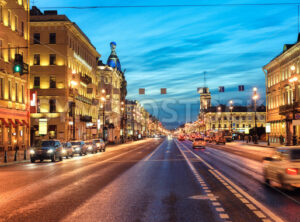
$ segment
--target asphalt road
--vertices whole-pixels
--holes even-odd
[[[237,177],[230,176],[238,165],[238,159],[234,165],[230,165],[230,159],[232,154],[228,153],[228,162],[215,161],[226,155],[217,150],[208,148],[204,151],[191,149],[191,145],[188,141],[184,142],[150,139],[125,145],[117,146],[109,149],[105,152],[55,163],[48,162],[42,163],[26,163],[8,166],[0,167],[0,221],[107,221],[111,222],[118,221],[222,221],[299,221],[299,205],[280,194],[267,192],[263,198],[263,189],[259,179],[245,171],[238,171]],[[273,200],[286,202],[271,205],[268,200]],[[259,191],[260,195],[253,195],[256,186]],[[290,216],[286,213],[290,208]]]

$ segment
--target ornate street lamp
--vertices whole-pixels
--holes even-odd
[[[221,106],[218,106],[218,114],[219,116],[218,121],[219,119],[218,131],[219,131],[221,127],[221,122],[220,124],[221,118]]]
[[[72,110],[72,117],[73,121],[72,126],[73,132],[72,139],[75,140],[76,140],[76,128],[75,124],[76,120],[75,111],[76,106],[75,101],[76,101],[75,98],[76,100],[75,95],[75,88],[78,84],[75,80],[71,80],[70,84],[71,90],[72,88],[73,98]]]
[[[229,106],[230,111],[230,115],[231,117],[230,116],[231,122],[231,127],[230,130],[232,134],[233,131],[233,119],[231,118],[233,118],[232,114],[233,108],[233,100],[230,100],[230,108]]]
[[[101,100],[101,104],[100,108],[102,108],[103,112],[103,116],[102,131],[102,138],[105,142],[105,107],[106,97],[106,93],[105,89],[102,89],[101,92],[102,93]]]
[[[256,109],[256,105],[258,97],[257,90],[257,89],[255,86],[253,89],[253,95],[252,99],[254,100],[254,107],[255,117],[254,115],[255,123],[254,138],[254,143],[256,144],[258,143],[257,138],[257,122]]]

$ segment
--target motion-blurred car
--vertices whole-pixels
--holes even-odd
[[[271,180],[280,184],[281,184],[282,188],[287,189],[294,187],[300,187],[300,146],[296,147],[285,147],[277,148],[274,155],[272,157],[268,157],[264,158],[263,167],[263,173],[266,184],[270,184]]]
[[[32,163],[36,161],[36,160],[40,160],[41,162],[45,159],[51,159],[52,162],[55,162],[58,158],[60,162],[61,161],[62,161],[64,156],[66,156],[66,151],[63,147],[59,140],[41,140],[43,141],[39,141],[35,146],[30,149],[30,158]]]
[[[66,151],[66,155],[65,155],[68,160],[69,157],[73,157],[74,155],[74,150],[71,143],[69,142],[65,142],[61,145],[63,145],[63,147]]]
[[[84,153],[86,156],[87,152],[87,147],[84,142],[85,141],[71,141],[71,144],[74,151],[73,154],[79,154],[81,157]]]
[[[97,147],[93,145],[93,144],[92,140],[89,140],[84,142],[87,148],[86,153],[84,154],[91,153],[96,153],[97,151]]]
[[[93,145],[95,148],[96,152],[100,151],[105,152],[105,146],[106,146],[104,141],[102,140],[104,139],[93,139],[92,141]]]
[[[192,147],[194,148],[192,149],[200,148],[204,149],[206,145],[206,141],[205,143],[204,139],[200,138],[196,138],[193,143]]]

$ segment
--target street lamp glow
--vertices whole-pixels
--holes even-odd
[[[296,69],[294,65],[293,65],[289,68],[293,71]]]
[[[101,89],[103,90],[100,92],[105,93],[106,92],[105,89]]]
[[[253,98],[253,100],[257,100],[258,99],[258,95],[254,95]]]
[[[257,90],[256,86],[255,88],[254,86],[253,91],[256,92]]]
[[[106,101],[105,97],[101,97],[101,99],[104,103],[105,99]]]
[[[77,86],[79,84],[75,81],[73,80],[72,79],[70,83],[72,87]]]
[[[296,76],[289,79],[290,84],[291,83],[298,81],[298,77]]]
[[[230,100],[230,104],[232,105],[233,104],[233,100]]]

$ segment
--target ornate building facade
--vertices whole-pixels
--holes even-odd
[[[7,0],[0,0],[0,158],[1,156],[0,162],[3,161],[2,154],[7,152],[19,150],[26,150],[29,145],[29,102],[28,79],[29,75],[27,67],[28,62],[29,30],[28,24],[29,12],[29,5],[28,1],[20,0],[15,1]],[[23,66],[23,74],[19,71],[13,70],[17,55],[22,56]],[[10,161],[9,156],[5,156],[4,161]]]
[[[62,141],[76,139],[84,140],[98,137],[97,127],[99,106],[98,93],[98,88],[97,63],[100,56],[88,38],[76,24],[68,19],[65,15],[58,15],[56,11],[45,11],[43,14],[38,8],[33,7],[31,11],[31,41],[30,60],[31,70],[30,87],[32,95],[37,95],[36,106],[32,107],[34,111],[31,115],[31,137],[33,141],[52,138],[58,139]]]
[[[300,63],[300,39],[298,36],[298,41],[294,44],[288,44],[284,45],[283,52],[272,60],[262,68],[265,73],[266,86],[267,104],[267,123],[270,123],[271,128],[270,137],[271,142],[279,143],[282,136],[286,145],[293,145],[293,136],[295,136],[295,143],[299,143],[300,129],[299,123],[300,107],[300,87],[299,83]]]

